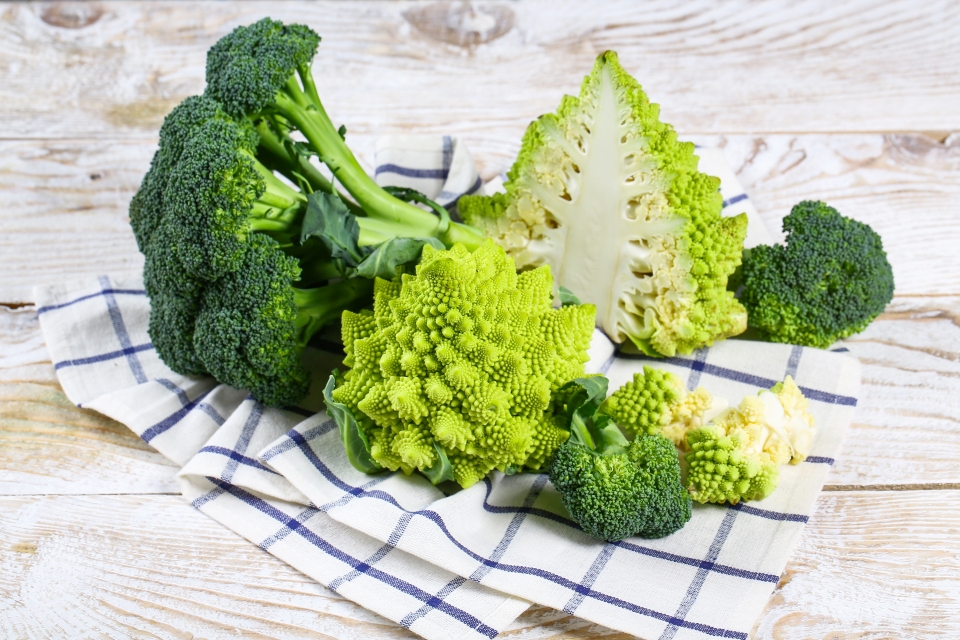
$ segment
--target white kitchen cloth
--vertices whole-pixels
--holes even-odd
[[[182,468],[179,475],[185,497],[202,511],[333,590],[429,639],[495,637],[534,600],[617,629],[651,638],[718,636],[744,638],[767,600],[810,513],[852,413],[859,384],[859,363],[844,355],[813,349],[729,340],[690,356],[656,361],[683,375],[691,388],[699,384],[735,402],[791,373],[809,397],[819,428],[812,455],[804,464],[782,469],[780,488],[766,501],[733,507],[696,506],[692,521],[678,533],[660,541],[633,539],[610,545],[584,536],[569,520],[545,475],[495,476],[448,498],[420,477],[391,474],[367,476],[355,471],[346,461],[332,424],[319,409],[318,384],[299,410],[267,409],[244,393],[208,379],[176,375],[159,360],[146,332],[150,308],[138,273],[40,288],[34,291],[42,329],[63,389],[73,402],[101,412],[125,424]],[[620,354],[597,332],[589,370],[607,372],[614,390],[645,362]],[[476,174],[472,161],[451,162],[445,183],[407,184],[435,198],[445,191],[456,194]],[[444,142],[423,143],[424,152],[405,164],[399,151],[390,157],[392,166],[427,170],[445,166]],[[734,180],[726,180],[720,189],[731,213],[751,209]],[[702,154],[704,171],[723,175]],[[332,358],[316,352],[319,370]]]

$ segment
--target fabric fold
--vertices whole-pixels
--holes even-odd
[[[176,375],[160,361],[148,336],[149,306],[139,274],[124,274],[40,288],[35,293],[40,322],[60,383],[70,400],[120,421],[181,467],[178,476],[184,497],[201,511],[334,591],[428,639],[494,638],[534,601],[619,630],[648,637],[689,638],[711,636],[744,638],[768,599],[811,512],[851,417],[859,386],[859,362],[841,354],[805,348],[730,340],[688,356],[651,361],[621,353],[598,331],[591,347],[588,371],[606,373],[615,389],[645,364],[664,366],[682,377],[691,389],[699,384],[734,403],[792,374],[808,396],[820,429],[808,462],[782,468],[780,486],[768,500],[729,507],[698,506],[689,525],[666,539],[602,543],[583,534],[569,518],[545,474],[493,475],[470,488],[447,496],[422,477],[398,474],[364,475],[349,466],[333,422],[321,411],[320,384],[298,410],[268,409],[244,392],[207,378]],[[376,173],[379,183],[412,187],[452,209],[461,194],[483,192],[474,163],[462,142],[450,137],[392,136],[379,142]],[[701,150],[701,170],[721,176],[725,216],[747,211],[754,238],[770,239],[719,152]],[[317,369],[328,368],[336,356],[319,354]]]

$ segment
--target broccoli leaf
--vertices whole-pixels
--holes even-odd
[[[592,431],[591,426],[592,420],[606,396],[609,381],[603,376],[592,376],[575,379],[562,387],[558,393],[561,397],[565,397],[559,417],[571,433],[571,440],[592,449],[596,449],[595,435]]]
[[[454,480],[454,473],[452,465],[442,447],[434,443],[435,450],[438,456],[438,460],[430,467],[423,470],[423,474],[435,485],[445,481],[450,481]]]
[[[333,258],[341,260],[346,267],[355,268],[364,258],[369,250],[359,247],[358,242],[360,229],[355,217],[351,215],[346,205],[338,195],[324,192],[314,192],[308,196],[308,207],[302,223],[301,244],[312,236],[318,236],[330,250]]]
[[[580,305],[581,303],[580,299],[570,290],[563,286],[559,286],[559,298],[561,302],[561,306]]]
[[[361,261],[356,270],[357,275],[372,279],[376,277],[391,280],[396,277],[398,267],[412,263],[418,262],[424,245],[428,244],[439,251],[445,249],[443,243],[435,238],[408,238],[402,237],[390,239],[376,247],[372,253]]]
[[[355,417],[347,406],[334,400],[332,395],[336,382],[337,371],[328,380],[323,393],[328,415],[336,421],[348,459],[355,468],[365,473],[372,474],[381,472],[385,469],[371,457],[369,442],[366,436],[360,429]]]

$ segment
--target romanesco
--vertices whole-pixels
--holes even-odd
[[[780,466],[788,462],[799,463],[808,455],[814,433],[814,419],[807,411],[807,403],[792,377],[788,376],[769,391],[761,391],[758,395],[744,398],[737,408],[726,411],[712,423],[688,433],[685,441],[690,452],[686,454],[688,488],[697,502],[727,502],[735,504],[741,500],[757,500],[767,497],[777,486]]]
[[[342,327],[348,370],[331,396],[351,410],[369,442],[372,458],[386,469],[427,472],[439,464],[451,464],[453,477],[464,488],[476,483],[492,469],[541,468],[568,435],[550,412],[551,394],[567,382],[583,375],[595,314],[593,305],[567,306],[556,310],[551,307],[553,282],[549,266],[517,274],[512,260],[490,240],[472,253],[459,244],[444,252],[425,245],[415,276],[403,275],[401,283],[376,280],[373,313],[344,313]]]
[[[745,214],[723,219],[718,179],[699,172],[693,143],[678,141],[673,127],[658,120],[659,107],[649,101],[638,83],[619,65],[615,52],[601,53],[591,74],[584,79],[579,98],[565,96],[556,114],[545,114],[529,125],[502,194],[462,197],[458,205],[462,218],[494,238],[515,259],[519,268],[550,264],[558,283],[597,307],[597,323],[616,343],[631,339],[645,354],[669,356],[690,351],[746,330],[747,312],[727,289],[728,277],[740,263],[747,222]]]
[[[679,446],[683,446],[686,432],[705,425],[723,412],[729,406],[725,399],[714,396],[702,386],[688,393],[679,377],[669,372],[645,366],[643,372],[634,374],[633,380],[623,385],[602,403],[601,410],[612,417],[622,428],[633,434],[660,434]]]

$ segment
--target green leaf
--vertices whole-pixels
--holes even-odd
[[[568,289],[563,286],[559,286],[559,296],[562,306],[580,305],[581,303],[580,299]]]
[[[422,472],[431,482],[434,486],[444,481],[454,480],[454,475],[452,466],[447,456],[441,447],[437,443],[433,443],[439,459],[430,467]]]
[[[332,394],[336,384],[336,376],[338,372],[334,370],[334,374],[330,376],[323,393],[328,415],[335,420],[339,428],[340,434],[348,459],[355,468],[363,473],[372,474],[379,473],[385,469],[371,456],[368,439],[360,429],[355,417],[347,406],[334,400]]]
[[[592,421],[590,428],[595,444],[596,451],[603,455],[612,455],[625,452],[629,443],[620,428],[613,422],[611,417],[607,415],[597,413]]]
[[[591,449],[597,449],[597,440],[598,435],[594,429],[594,419],[601,403],[605,400],[609,382],[605,377],[599,375],[576,379],[564,385],[557,393],[558,397],[562,399],[559,417],[571,434],[571,440],[576,443],[584,445]]]
[[[345,125],[341,125],[338,130],[338,133],[341,138],[341,139],[345,141],[345,137],[347,132],[347,129]]]
[[[379,277],[390,281],[397,276],[397,267],[418,263],[422,252],[423,246],[428,244],[436,249],[442,250],[446,248],[441,241],[435,238],[392,238],[377,246],[372,253],[363,260],[357,267],[356,271],[358,275],[369,278]]]
[[[347,268],[355,268],[370,251],[359,247],[359,225],[339,195],[323,192],[314,192],[308,196],[308,206],[302,225],[301,244],[311,237],[318,237],[330,249],[332,258],[340,260]]]
[[[415,202],[427,205],[441,218],[441,224],[438,228],[438,232],[445,233],[450,223],[449,211],[420,192],[414,189],[405,187],[385,186],[384,190],[395,197],[406,202]]]

